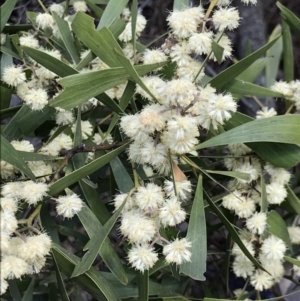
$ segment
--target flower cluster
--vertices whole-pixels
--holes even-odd
[[[166,180],[163,189],[159,186],[153,183],[149,183],[145,186],[140,186],[133,193],[117,195],[114,200],[114,206],[117,209],[125,202],[122,212],[121,219],[120,231],[128,240],[132,246],[129,251],[128,258],[130,264],[135,268],[143,272],[153,266],[158,261],[158,255],[155,251],[154,247],[154,243],[163,244],[163,252],[167,262],[172,263],[180,264],[186,261],[190,261],[191,253],[188,249],[192,245],[186,238],[179,239],[169,242],[161,236],[159,231],[161,227],[175,226],[185,220],[186,214],[185,210],[182,208],[181,203],[187,200],[191,192],[191,183],[187,180],[177,182],[173,182]],[[176,193],[175,195],[174,183],[176,187]]]

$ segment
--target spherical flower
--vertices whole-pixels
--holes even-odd
[[[164,202],[164,195],[162,190],[161,187],[153,183],[148,183],[146,187],[140,186],[137,191],[135,195],[135,201],[138,207],[143,210],[149,210],[156,209],[161,206]]]
[[[5,229],[1,229],[0,234],[1,235],[0,246],[1,255],[7,255],[11,253],[10,242],[11,241],[10,237],[11,233],[6,232]]]
[[[189,47],[188,43],[186,41],[182,40],[181,42],[174,45],[170,50],[169,56],[170,56],[172,62],[176,62],[178,67],[185,66],[189,64],[190,64],[191,59],[190,55],[192,51]]]
[[[44,178],[40,178],[40,177],[44,176],[48,176],[52,174],[52,168],[50,164],[47,164],[43,161],[29,161],[27,164],[30,169],[35,176],[35,177],[39,177],[39,182],[40,181],[44,181],[46,179]]]
[[[176,238],[174,241],[164,246],[163,251],[163,253],[166,257],[166,261],[169,263],[175,263],[179,265],[183,263],[183,262],[187,262],[191,260],[191,256],[192,256],[191,252],[187,249],[191,247],[191,242],[190,242],[185,238],[180,239]]]
[[[6,162],[7,161],[0,160],[0,170],[1,178],[4,179],[8,179],[13,177],[14,175],[14,166]]]
[[[181,181],[175,181],[177,197],[182,201],[186,201],[190,198],[192,190],[192,185],[190,181],[188,180],[185,180]],[[174,183],[173,181],[165,180],[164,185],[164,190],[167,196],[171,198],[174,198],[175,196]]]
[[[33,205],[37,204],[37,203],[43,199],[43,197],[47,195],[48,187],[48,185],[44,183],[39,182],[37,183],[30,180],[31,181],[27,181],[23,182],[22,193],[23,196],[22,197],[28,204]]]
[[[27,263],[32,264],[40,257],[44,257],[50,253],[51,245],[51,239],[46,233],[42,233],[42,234],[31,236],[26,238],[26,241],[18,246],[18,256],[26,261]]]
[[[220,46],[223,48],[223,53],[221,61],[227,60],[226,59],[231,57],[232,51],[232,45],[231,41],[227,35],[223,34],[221,38],[218,42],[215,40],[219,45]],[[217,59],[214,53],[213,54],[211,57],[216,63]]]
[[[61,147],[59,143],[54,139],[49,143],[42,147],[38,152],[46,155],[57,156],[59,153],[61,149]]]
[[[259,270],[258,270],[251,276],[250,281],[251,285],[257,290],[259,291],[263,291],[265,289],[269,289],[274,283],[273,277],[271,276],[267,273],[263,271]]]
[[[154,248],[150,248],[148,245],[144,244],[140,245],[137,245],[131,248],[128,254],[128,260],[131,265],[136,269],[142,272],[146,270],[148,270],[153,267],[153,266],[158,260],[158,255],[154,250]]]
[[[88,8],[85,2],[83,1],[77,1],[73,3],[73,7],[76,13],[77,12],[82,11],[82,12],[86,12]]]
[[[222,205],[226,208],[230,210],[234,210],[239,203],[243,200],[244,200],[244,198],[240,192],[236,190],[231,193],[223,197]]]
[[[64,12],[64,8],[63,6],[59,4],[54,3],[49,6],[49,10],[52,12],[54,12],[60,16],[60,17],[62,16]]]
[[[40,273],[41,269],[45,266],[46,262],[46,257],[38,257],[31,263],[29,263],[28,270],[27,269],[27,274],[36,274]]]
[[[72,111],[68,111],[64,110],[66,111],[58,111],[56,114],[56,124],[59,125],[66,125],[74,123],[75,119],[75,118]]]
[[[165,126],[165,120],[163,115],[161,112],[166,108],[158,104],[151,104],[153,105],[145,106],[143,109],[140,114],[141,131],[142,130],[149,134],[154,133],[154,131],[161,131]]]
[[[272,117],[277,115],[277,112],[273,109],[275,108],[270,108],[270,109],[267,107],[262,107],[262,109],[256,112],[256,118],[259,119],[265,118]]]
[[[113,139],[111,135],[111,134],[106,135],[104,132],[104,137],[103,137],[98,133],[96,133],[93,137],[93,139],[92,139],[95,144],[99,145],[105,143],[111,144],[113,143]]]
[[[131,211],[125,212],[122,216],[120,230],[123,235],[127,237],[130,243],[135,244],[143,243],[147,243],[152,240],[155,234],[158,230],[154,221],[147,217],[141,215],[138,211],[132,210]]]
[[[1,209],[4,211],[7,211],[13,213],[13,214],[17,212],[18,208],[18,201],[15,199],[8,197],[1,197],[0,200]]]
[[[249,198],[243,198],[242,201],[238,202],[235,208],[234,209],[235,213],[241,218],[249,218],[255,211],[255,203],[252,199],[248,197]]]
[[[115,196],[113,201],[115,209],[116,210],[120,209],[119,208],[124,202],[126,199],[126,204],[124,205],[122,213],[123,212],[128,211],[134,208],[135,205],[134,201],[132,197],[125,193],[121,194],[119,194]]]
[[[141,163],[145,164],[147,163],[152,165],[155,169],[159,169],[160,166],[164,164],[168,159],[168,150],[164,144],[160,143],[156,145],[155,146],[155,141],[151,140],[144,143],[143,144],[140,148],[139,147],[140,151],[139,153],[141,158],[140,159]]]
[[[267,273],[268,271],[274,279],[275,282],[279,282],[283,277],[285,273],[285,270],[283,264],[281,260],[273,260],[271,261],[265,258],[263,257],[265,256],[259,256],[259,259],[262,264],[262,266],[266,269]]]
[[[259,172],[258,167],[253,164],[251,164],[248,162],[243,163],[245,164],[239,165],[239,167],[235,168],[235,172],[236,171],[244,173],[247,173],[249,176],[249,180],[238,179],[239,182],[244,183],[250,183],[253,181],[257,180],[259,176]]]
[[[6,39],[6,34],[2,33],[0,35],[0,45],[5,45]]]
[[[11,143],[14,148],[19,151],[32,152],[34,151],[34,147],[29,141],[25,140],[18,141],[16,140],[12,140]]]
[[[54,24],[54,20],[52,16],[48,13],[39,13],[36,18],[36,22],[39,28],[43,29],[44,31],[47,28],[51,28]]]
[[[271,181],[272,183],[276,183],[281,185],[285,185],[289,183],[291,176],[291,175],[288,171],[283,168],[281,168],[275,167],[268,163],[267,163],[264,168],[267,173],[271,176]]]
[[[236,242],[233,246],[232,251],[232,255],[236,256],[240,259],[245,258],[243,259],[247,258],[243,251]],[[250,254],[254,256],[255,252],[252,242],[251,242],[247,240],[242,238],[242,241],[244,245],[249,252]]]
[[[10,86],[14,86],[15,87],[19,85],[24,82],[25,82],[26,78],[26,76],[24,72],[22,71],[22,67],[19,67],[12,66],[4,68],[3,73],[2,80],[7,84]]]
[[[269,183],[271,184],[266,185],[267,199],[270,204],[278,204],[282,203],[287,196],[287,192],[284,186],[279,184],[275,182]]]
[[[88,139],[88,137],[92,135],[93,129],[93,128],[92,124],[88,121],[81,120],[81,129],[82,139],[84,140]],[[72,132],[75,133],[76,129],[76,124],[73,124],[71,128]]]
[[[60,134],[51,141],[53,141],[58,144],[60,149],[69,149],[73,147],[73,141],[71,137],[70,136],[63,133]]]
[[[264,231],[266,227],[267,223],[267,217],[266,213],[262,212],[255,212],[251,217],[246,220],[246,226],[252,233],[261,235]]]
[[[239,256],[235,258],[233,264],[233,271],[237,277],[242,277],[246,279],[247,277],[252,275],[255,269],[254,265],[252,263],[248,258],[244,257],[239,257]]]
[[[19,182],[15,181],[17,182],[9,182],[3,185],[2,188],[1,193],[3,197],[7,197],[12,198],[16,200],[18,200],[22,199],[23,195],[23,182]]]
[[[151,49],[153,50],[148,49],[144,52],[143,57],[144,64],[152,64],[159,63],[167,61],[167,57],[164,52],[158,49]],[[160,70],[162,67],[158,68],[155,70]]]
[[[16,279],[20,278],[25,274],[26,274],[28,267],[28,263],[27,263],[22,259],[15,256],[10,255],[3,257],[3,258],[1,262],[1,278],[4,279]]]
[[[291,85],[289,83],[282,81],[278,82],[275,82],[270,88],[271,90],[279,93],[284,95],[285,97],[290,98],[291,98],[293,94],[293,90]]]
[[[264,241],[261,247],[261,253],[266,259],[271,260],[282,260],[284,256],[285,250],[286,252],[286,247],[283,241],[279,238],[275,236],[272,235],[267,238]]]
[[[120,126],[122,130],[129,138],[133,138],[136,137],[141,127],[140,122],[139,114],[134,114],[136,115],[125,115],[121,117],[121,119]]]
[[[36,49],[39,48],[39,41],[32,35],[27,35],[25,36],[21,36],[19,40],[20,41],[20,45],[23,46],[34,48]]]
[[[236,9],[237,8],[230,7],[226,7],[228,8],[220,8],[214,12],[213,17],[212,15],[212,20],[216,28],[220,31],[227,29],[232,30],[238,27],[240,18],[239,13]]]
[[[14,214],[14,212],[10,211],[5,211],[1,210],[0,215],[0,220],[1,228],[0,226],[1,231],[9,235],[11,235],[18,227],[18,222]]]
[[[44,89],[40,88],[36,88],[38,89],[32,89],[27,92],[23,99],[26,104],[33,110],[35,111],[38,110],[42,110],[48,103],[48,97],[47,93]]]
[[[136,35],[139,36],[146,26],[147,21],[145,17],[143,15],[139,14],[137,15],[136,24]]]
[[[204,77],[205,73],[204,74],[205,69],[203,67],[199,75],[198,73],[201,67],[201,63],[198,61],[194,59],[190,58],[189,62],[188,63],[181,66],[176,69],[176,77],[180,78],[178,79],[183,79],[191,81],[193,81],[198,74],[197,82],[198,81],[200,80]],[[188,110],[189,112],[191,111],[193,107]],[[197,111],[196,114],[198,113]]]
[[[300,227],[298,226],[290,226],[289,228],[288,226],[288,231],[290,238],[292,244],[300,244]],[[2,204],[1,205],[2,207]]]
[[[189,39],[188,43],[188,47],[194,52],[199,55],[206,54],[208,54],[211,50],[212,41],[213,33],[212,31],[207,31],[209,32],[198,33],[194,33]]]
[[[242,0],[240,1],[248,5],[250,3],[254,5],[255,5],[257,4],[257,0]]]
[[[218,0],[217,5],[218,6],[228,6],[231,2],[233,0]],[[212,2],[211,0],[210,2]]]
[[[132,40],[132,23],[130,22],[128,22],[125,27],[125,28],[121,34],[120,34],[118,38],[119,40],[124,42],[128,42]]]
[[[8,287],[8,282],[4,279],[1,278],[0,281],[0,295],[4,294],[6,291]]]
[[[67,218],[71,218],[76,214],[81,211],[81,210],[83,206],[83,202],[79,197],[77,194],[70,194],[72,195],[61,196],[57,199],[56,200],[57,203],[56,208],[58,215],[62,215],[62,216]]]
[[[186,216],[186,212],[181,208],[181,205],[177,198],[173,197],[174,198],[167,199],[160,209],[159,213],[159,217],[161,222],[164,227],[169,226],[174,226],[184,221]]]

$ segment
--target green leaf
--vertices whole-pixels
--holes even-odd
[[[292,81],[294,78],[294,61],[293,46],[291,34],[289,25],[288,25],[284,19],[282,19],[282,30],[283,50],[283,59],[284,79],[287,83],[288,82]]]
[[[71,75],[76,74],[79,72],[74,69],[68,65],[48,54],[42,51],[33,48],[22,46],[22,48],[26,54],[27,54],[38,63],[54,73],[61,77],[65,77]]]
[[[116,301],[120,301],[114,289],[101,273],[92,267],[91,269],[84,274],[79,276],[72,279],[74,282],[78,284],[85,290],[95,298],[101,300]],[[52,247],[52,253],[55,258],[60,271],[68,277],[70,277],[75,265],[79,262],[79,258],[73,254],[70,253],[61,247],[54,243]]]
[[[49,186],[49,195],[53,196],[56,195],[63,190],[73,184],[80,180],[84,177],[94,172],[111,161],[114,157],[118,156],[120,153],[124,151],[129,144],[129,142],[99,158],[74,171],[55,182]]]
[[[21,57],[16,53],[10,49],[4,46],[0,46],[0,52],[1,52],[5,54],[15,58],[16,59],[21,60]]]
[[[300,115],[285,115],[283,116],[278,116],[262,119],[252,121],[237,127],[212,138],[205,142],[197,146],[196,149],[201,149],[214,146],[224,145],[237,143],[258,142],[277,142],[295,144],[300,144],[300,137],[299,133],[300,123]]]
[[[106,238],[100,250],[99,254],[103,260],[109,270],[114,274],[118,281],[125,285],[129,282],[122,263],[110,241],[109,238]],[[89,237],[94,237],[99,234],[99,229],[102,229],[103,227],[93,212],[86,206],[78,213],[78,216]]]
[[[98,18],[101,18],[103,14],[104,11],[99,7],[96,5],[91,1],[85,0],[85,1],[88,6],[95,14]]]
[[[101,18],[97,29],[100,29],[104,27],[108,27],[114,20],[115,19],[121,14],[123,10],[126,6],[128,2],[128,0],[110,0],[107,5]]]
[[[45,155],[38,153],[29,152],[21,151],[17,151],[18,155],[25,161],[42,161],[53,160],[60,159],[60,157],[55,156]]]
[[[138,0],[134,0],[132,1],[131,10],[131,23],[132,39],[132,43],[134,52],[135,54],[136,44],[136,26],[138,11]]]
[[[3,33],[10,34],[10,35],[18,33],[22,31],[27,31],[33,29],[33,26],[30,24],[17,24],[13,25],[6,25],[4,28]]]
[[[19,154],[9,142],[1,135],[1,160],[3,160],[11,164],[17,168],[21,171],[32,180],[35,181],[35,177],[34,175],[25,162],[20,156]]]
[[[46,121],[55,111],[55,109],[47,106],[41,111],[32,111],[27,105],[23,105],[20,110],[16,113],[7,126],[4,132],[5,137],[10,137],[15,139],[19,139],[31,133]]]
[[[78,64],[80,60],[76,49],[74,43],[74,42],[71,31],[70,30],[68,22],[59,17],[55,12],[52,12],[52,15],[56,23],[61,36],[63,42],[65,46],[73,60],[74,65],[75,64]]]
[[[113,36],[116,38],[122,33],[125,28],[126,24],[127,23],[123,20],[118,18],[116,19],[115,19],[109,27],[109,29]]]
[[[121,66],[120,65],[114,52],[115,48],[122,52],[122,49],[108,28],[104,27],[99,31],[96,30],[94,24],[94,19],[82,12],[78,12],[72,24],[73,31],[76,35],[83,43],[88,48],[96,55],[105,63],[112,68]]]
[[[17,2],[17,0],[8,0],[4,2],[0,8],[1,23],[0,24],[0,32],[1,34],[13,10],[14,9]]]
[[[250,175],[247,173],[240,172],[234,171],[220,171],[208,170],[204,170],[208,173],[224,175],[230,177],[241,179],[248,181],[250,180]]]
[[[189,7],[189,0],[174,0],[173,8],[174,12],[176,10],[182,10],[188,7]]]
[[[120,207],[113,215],[105,225],[101,228],[97,234],[92,237],[83,250],[89,250],[89,251],[85,253],[80,262],[76,265],[71,277],[76,277],[84,273],[89,270],[96,258],[105,240],[106,239],[107,239],[109,234],[117,220],[126,202],[123,202],[123,203]]]
[[[229,83],[225,85],[222,89],[233,94],[237,94],[241,96],[258,96],[277,97],[282,97],[282,94],[279,93],[252,83],[246,82],[243,81],[238,79],[234,79]]]
[[[212,86],[220,89],[237,77],[241,73],[258,59],[276,42],[279,37],[277,37],[277,38],[267,44],[243,59],[220,73],[211,80],[208,83]]]
[[[297,266],[300,267],[300,260],[295,259],[287,256],[284,256],[284,259],[289,262],[292,263],[292,264]]]
[[[22,299],[22,301],[31,301],[33,299],[33,295],[35,280],[35,278],[33,277],[24,295]]]
[[[257,60],[252,64],[236,78],[236,79],[247,82],[253,83],[256,78],[260,75],[270,59],[271,58],[261,58]],[[274,47],[274,45],[270,48]],[[277,36],[279,35],[278,33]]]
[[[13,65],[13,57],[9,54],[3,53],[1,56],[1,63],[0,74],[2,79],[5,68],[9,67]],[[5,46],[10,52],[11,48],[11,44],[10,39],[7,38],[5,44]]]
[[[50,102],[50,105],[55,107],[57,106],[67,110],[69,110],[87,101],[91,98],[100,94],[111,88],[123,83],[128,76],[126,72],[123,68],[112,68],[114,69],[109,69],[74,75],[64,78],[60,80],[60,84],[66,89],[62,92]]]
[[[52,258],[54,262],[54,265],[56,274],[57,284],[60,292],[60,296],[62,300],[63,301],[70,301],[70,300],[65,287],[62,276],[59,269],[58,265],[56,261],[56,259],[52,251]]]
[[[288,193],[286,200],[291,206],[297,214],[298,215],[300,216],[300,202],[299,198],[298,198],[290,187],[291,186],[287,186],[286,188]]]
[[[197,187],[191,213],[187,234],[187,239],[192,243],[191,254],[192,252],[191,262],[186,262],[180,265],[180,272],[185,274],[195,280],[201,281],[205,281],[204,273],[206,272],[207,247],[206,244],[207,239],[206,226],[206,222],[204,208],[203,195],[202,176],[200,175],[198,179]]]
[[[8,280],[9,287],[9,291],[11,295],[11,296],[13,299],[13,301],[21,301],[21,295],[18,287],[16,283],[16,280]]]
[[[221,64],[223,56],[224,48],[220,46],[217,42],[213,40],[212,43],[212,50],[216,58],[218,63]]]
[[[281,11],[281,17],[287,22],[289,26],[299,34],[300,34],[300,19],[292,12],[284,6],[279,2],[276,2],[276,4]]]
[[[256,152],[259,156],[273,165],[284,168],[290,168],[300,162],[300,147],[296,145],[292,144],[260,142],[255,143],[247,143],[246,145]],[[228,130],[251,121],[254,119],[238,112],[236,112],[232,117],[232,118],[225,123],[225,128]]]
[[[211,199],[205,190],[203,190],[205,197],[206,200],[209,205],[211,210],[217,215],[231,235],[233,239],[243,252],[246,257],[258,268],[265,271],[265,270],[261,265],[251,254],[248,250],[243,243],[236,230],[233,226],[225,216],[215,204]]]
[[[143,301],[148,301],[149,291],[149,270],[147,270],[142,273],[139,273],[138,278],[138,300]]]
[[[120,192],[124,193],[128,193],[133,187],[134,189],[134,184],[126,169],[119,158],[117,157],[115,157],[110,163],[110,165]]]
[[[261,177],[260,175],[261,181],[261,205],[260,203],[261,207],[261,212],[266,213],[268,212],[268,204],[266,190],[266,185],[265,180],[263,174],[263,170],[261,170]]]
[[[135,69],[132,65],[130,60],[125,57],[122,53],[117,52],[117,51],[118,50],[114,49],[115,52],[119,61],[124,68],[135,82],[145,91],[154,99],[157,100],[155,96],[153,94],[142,81],[139,75]]]
[[[283,48],[283,44],[282,37],[280,37],[274,45],[267,51],[266,55],[268,59],[266,67],[266,87],[269,87],[274,84],[274,83],[276,79],[282,54]],[[281,34],[281,26],[279,25],[275,27],[270,36],[269,41],[273,40],[276,37],[280,34]]]
[[[269,212],[267,219],[268,228],[268,232],[279,238],[284,241],[289,250],[292,251],[292,246],[290,238],[285,221],[283,219],[277,212],[273,210],[274,211]]]
[[[1,85],[0,87],[1,99],[0,106],[1,110],[0,114],[2,119],[6,118],[6,116],[3,117],[3,114],[5,114],[4,110],[10,110],[14,108],[10,108],[11,97],[13,93],[13,90]]]

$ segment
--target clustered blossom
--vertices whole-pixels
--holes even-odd
[[[120,232],[126,237],[132,246],[128,254],[128,261],[134,268],[143,272],[151,268],[158,261],[158,254],[153,246],[155,242],[160,242],[164,245],[163,249],[163,253],[166,257],[166,261],[170,263],[175,263],[179,265],[186,261],[190,261],[192,252],[188,251],[192,244],[186,239],[176,239],[172,242],[168,242],[160,236],[159,229],[162,227],[174,226],[184,221],[186,216],[186,212],[180,204],[188,199],[191,188],[190,182],[186,180],[179,182],[174,181],[179,195],[175,196],[174,187],[169,184],[170,181],[165,180],[165,185],[166,189],[163,190],[160,186],[150,182],[145,186],[140,186],[135,192],[127,194],[120,194],[115,197],[114,204],[116,211],[125,201],[121,216]]]
[[[262,265],[269,273],[256,269],[252,262],[244,255],[240,248],[236,244],[232,250],[232,254],[234,255],[233,270],[236,276],[246,278],[250,277],[250,284],[257,290],[261,291],[269,288],[281,280],[284,274],[283,260],[286,249],[285,243],[278,237],[271,235],[267,236],[268,230],[267,220],[268,216],[268,212],[263,212],[260,210],[262,199],[261,177],[263,176],[266,182],[265,186],[267,205],[272,205],[281,204],[287,196],[287,192],[286,185],[290,182],[291,174],[283,168],[276,167],[268,163],[262,164],[258,159],[251,154],[251,149],[243,144],[233,144],[228,146],[232,158],[226,158],[224,163],[228,170],[242,172],[248,174],[248,179],[242,179],[238,178],[229,182],[228,187],[230,192],[223,198],[222,205],[226,208],[232,211],[240,218],[245,218],[245,228],[243,232],[247,234],[243,242],[248,250]],[[298,227],[288,227],[292,243],[299,243],[300,241],[298,237],[300,233]],[[263,116],[264,118],[270,116]]]

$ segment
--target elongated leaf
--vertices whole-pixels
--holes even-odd
[[[33,295],[35,280],[35,278],[33,277],[24,295],[22,299],[22,301],[31,301],[33,299]]]
[[[9,286],[9,290],[11,295],[13,299],[13,301],[21,301],[21,295],[18,287],[16,283],[16,280],[9,280],[8,282]]]
[[[276,2],[276,4],[281,11],[281,15],[283,19],[287,22],[289,26],[299,34],[300,34],[300,19],[292,12],[284,6],[279,2]]]
[[[212,43],[212,49],[214,54],[216,58],[218,63],[220,64],[222,61],[223,56],[224,48],[220,46],[217,42],[213,40]]]
[[[252,121],[221,134],[216,137],[214,137],[196,147],[196,149],[201,149],[214,146],[232,144],[236,143],[259,142],[277,142],[295,144],[300,144],[300,137],[299,133],[300,123],[300,115],[286,115],[284,116],[279,116],[257,120]]]
[[[205,198],[210,207],[219,218],[227,229],[228,231],[231,235],[233,239],[243,252],[244,254],[256,267],[265,271],[265,270],[261,265],[251,254],[248,250],[243,243],[236,230],[225,216],[215,204],[208,195],[205,190],[203,190]]]
[[[258,142],[256,143],[247,143],[246,145],[249,147],[265,160],[275,166],[286,168],[290,168],[300,162],[300,147],[296,145],[290,144],[278,143]],[[225,129],[232,129],[238,126],[249,122],[253,120],[253,118],[242,114],[238,112],[236,112],[229,121],[227,121],[225,125]]]
[[[109,220],[99,231],[96,236],[95,234],[85,247],[84,250],[89,250],[89,251],[85,253],[80,262],[76,265],[71,277],[76,277],[84,273],[89,270],[96,258],[105,240],[108,236],[113,227],[117,220],[125,204],[125,202],[123,202],[123,203]]]
[[[85,0],[85,1],[89,7],[95,14],[98,18],[101,18],[103,14],[104,11],[99,7],[96,5],[91,1]]]
[[[94,172],[111,161],[114,157],[119,155],[120,153],[124,151],[129,144],[130,143],[127,143],[114,150],[86,165],[74,171],[55,182],[49,186],[49,195],[53,196],[57,194],[67,187],[68,187],[73,184],[80,180],[84,177]]]
[[[134,52],[135,54],[136,44],[136,26],[138,11],[138,0],[134,0],[132,1],[131,10],[131,23],[132,39],[132,43]]]
[[[124,267],[119,258],[114,248],[111,244],[109,238],[106,238],[101,248],[99,254],[105,263],[108,269],[113,273],[120,283],[125,285],[128,283],[128,279],[124,269]],[[100,229],[102,229],[102,225],[91,210],[87,207],[84,207],[78,214],[79,219],[87,232],[90,238],[94,237],[98,234]]]
[[[74,42],[71,31],[70,30],[68,22],[59,17],[55,12],[52,12],[52,15],[55,21],[57,26],[63,42],[65,46],[73,60],[74,65],[75,64],[78,64],[80,60],[76,49],[74,43]]]
[[[100,94],[111,88],[116,86],[124,82],[128,76],[125,70],[121,68],[113,68],[115,69],[110,69],[86,73],[75,75],[62,79],[59,83],[66,89],[51,101],[50,105],[55,107],[57,106],[62,108],[68,110],[77,106],[85,102],[91,98]]]
[[[187,233],[187,238],[192,244],[191,252],[192,254],[191,261],[183,263],[180,267],[180,272],[185,274],[194,279],[194,280],[205,281],[204,273],[206,272],[206,266],[207,248],[206,244],[207,238],[205,212],[204,213],[203,191],[202,176],[200,175],[198,179],[198,182],[189,222],[189,225]]]
[[[287,196],[287,200],[288,202],[297,214],[300,216],[300,202],[299,198],[298,198],[290,187],[291,186],[287,186],[288,195]]]
[[[16,59],[21,60],[21,57],[16,53],[10,49],[4,46],[0,46],[0,52],[5,53],[3,54],[9,55],[15,58]]]
[[[18,139],[31,133],[47,120],[55,111],[55,109],[47,106],[41,111],[32,111],[27,105],[23,105],[19,111],[14,116],[7,126],[4,132],[4,136]]]
[[[40,153],[36,153],[21,151],[17,151],[18,155],[25,161],[40,161],[55,160],[61,158],[59,157],[54,156],[39,154]]]
[[[74,278],[73,281],[78,284],[95,298],[101,300],[116,301],[120,301],[114,289],[109,283],[102,275],[102,274],[93,268],[84,274]],[[62,273],[69,277],[71,276],[73,270],[75,265],[79,262],[79,258],[73,254],[70,253],[56,244],[54,243],[52,247],[52,252],[55,258],[59,268]]]
[[[100,20],[100,22],[97,29],[100,29],[104,27],[108,27],[114,20],[115,19],[120,15],[127,4],[128,2],[128,0],[110,0],[107,5],[103,14]]]
[[[8,110],[10,110],[14,108],[10,108],[11,97],[13,93],[13,90],[1,85],[0,87],[1,99],[0,106],[1,110],[0,114],[2,119],[6,118],[6,116],[3,117],[3,114],[5,114],[5,109]]]
[[[174,10],[182,10],[187,7],[189,6],[189,0],[174,0],[173,9]]]
[[[138,290],[139,296],[138,294],[139,300],[144,301],[148,301],[149,291],[149,271],[147,270],[143,272],[145,273],[139,273],[138,282]]]
[[[300,260],[295,259],[287,256],[284,256],[284,260],[288,261],[288,262],[292,263],[292,264],[297,266],[300,267]]]
[[[261,58],[257,60],[252,64],[235,79],[251,83],[253,83],[256,78],[260,75],[270,59],[271,58]],[[270,48],[274,47],[274,45]],[[279,35],[278,33],[277,36]]]
[[[274,211],[269,212],[267,220],[268,227],[268,231],[272,234],[279,238],[283,240],[288,248],[292,251],[292,246],[290,238],[285,221],[282,218],[277,212],[273,210]]]
[[[17,2],[17,0],[7,0],[2,5],[0,9],[1,15],[0,13],[1,18],[0,25],[0,32],[1,34],[13,10],[14,9]]]
[[[123,54],[119,53],[115,50],[117,57],[119,61],[124,68],[135,82],[144,90],[154,99],[156,100],[156,98],[153,94],[147,87],[143,82],[139,75],[135,69],[132,65],[129,59],[126,58]]]
[[[2,79],[4,71],[7,67],[9,67],[13,65],[13,58],[10,54],[2,53],[1,58],[1,62],[0,74]],[[5,46],[8,50],[9,51],[11,51],[11,44],[10,39],[6,39]]]
[[[125,29],[126,23],[124,20],[118,18],[114,20],[108,28],[114,37],[117,38],[123,31]]]
[[[257,96],[276,97],[282,97],[282,94],[273,91],[267,88],[254,84],[247,82],[245,82],[241,80],[236,79],[231,82],[222,88],[225,90],[233,94],[237,94],[241,96]]]
[[[1,160],[3,160],[11,164],[17,168],[21,171],[32,180],[34,181],[35,180],[35,176],[34,175],[25,162],[20,156],[19,154],[9,142],[1,135]]]
[[[250,175],[247,173],[232,171],[218,171],[208,170],[204,170],[208,173],[217,174],[228,176],[230,177],[242,179],[248,181],[250,180]]]
[[[237,77],[240,74],[248,67],[252,64],[258,59],[276,42],[279,37],[275,38],[275,39],[259,49],[237,63],[226,69],[209,81],[209,84],[212,86],[220,89]]]
[[[56,274],[57,284],[60,292],[60,296],[62,300],[63,301],[70,301],[70,300],[65,287],[62,276],[59,269],[58,265],[55,257],[52,252],[52,256],[54,263],[55,270]]]
[[[65,77],[71,75],[76,74],[79,72],[74,69],[68,65],[48,54],[42,51],[33,48],[22,46],[23,51],[27,54],[37,62],[49,70],[61,77]]]
[[[266,67],[266,87],[269,87],[274,84],[274,83],[276,79],[282,54],[283,49],[283,45],[282,38],[281,36],[274,45],[268,50],[266,54],[268,59]],[[270,36],[269,41],[281,34],[281,25],[277,25],[273,31]]]
[[[117,157],[110,162],[110,165],[112,169],[113,174],[119,189],[121,193],[128,193],[134,186],[134,184],[126,169],[119,158]]]
[[[292,81],[294,78],[294,61],[293,46],[291,34],[289,25],[288,25],[284,19],[282,19],[282,30],[283,50],[283,60],[284,76],[284,80],[288,82]]]

